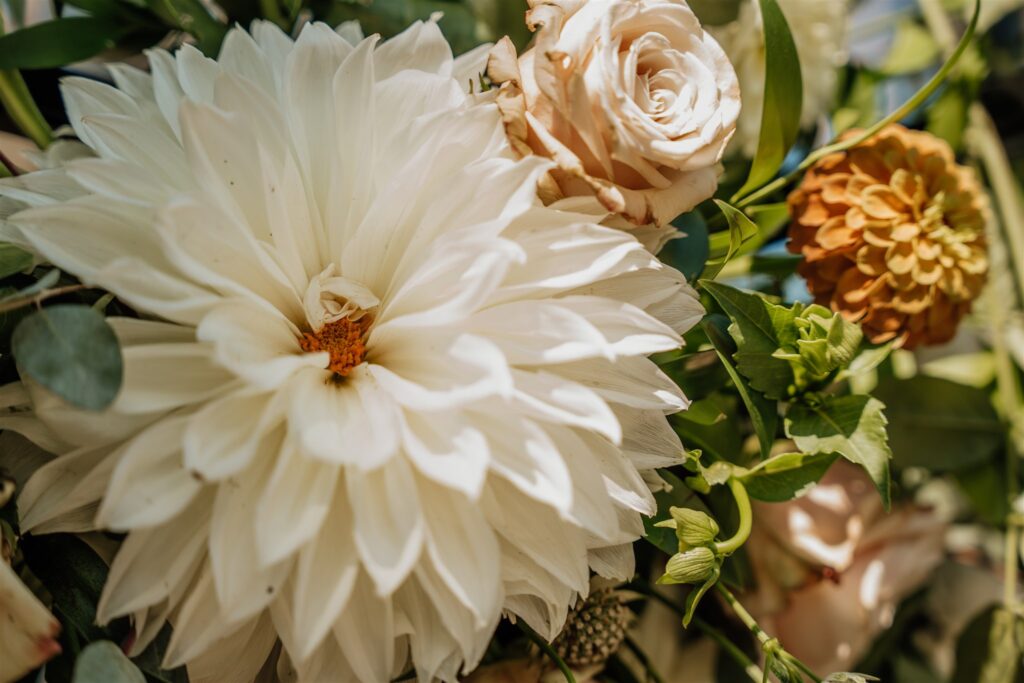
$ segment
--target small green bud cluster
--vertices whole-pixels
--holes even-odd
[[[697,586],[688,597],[684,625],[688,623],[699,600],[718,580],[722,559],[714,543],[721,529],[716,521],[704,512],[688,508],[671,507],[670,510],[671,518],[655,524],[656,526],[674,529],[678,542],[678,552],[670,558],[666,566],[666,573],[658,580],[659,584],[689,584]]]
[[[793,310],[796,315],[795,326],[798,336],[794,344],[786,344],[773,353],[773,357],[788,361],[794,372],[796,392],[801,392],[825,382],[836,371],[852,362],[862,341],[863,333],[857,325],[846,321],[841,315],[817,304],[807,306],[797,303]]]

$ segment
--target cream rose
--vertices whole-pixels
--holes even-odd
[[[497,45],[490,58],[489,77],[502,85],[497,97],[510,139],[520,155],[536,154],[554,159],[558,166],[541,183],[541,198],[548,204],[567,197],[596,197],[608,211],[619,214],[635,225],[664,225],[713,195],[717,187],[718,163],[735,129],[740,108],[738,79],[729,59],[683,0],[529,0],[528,24],[536,33],[535,45],[518,58],[508,38]]]

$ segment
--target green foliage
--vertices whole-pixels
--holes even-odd
[[[124,654],[118,646],[109,641],[97,641],[84,648],[75,663],[73,683],[145,683],[145,678],[143,674]]]
[[[785,418],[785,432],[804,453],[837,453],[848,460],[864,467],[874,482],[887,508],[891,501],[890,463],[891,455],[886,428],[885,405],[877,399],[863,395],[828,396],[818,401],[793,404]]]
[[[977,388],[934,377],[919,375],[911,379],[901,380],[889,378],[880,383],[873,394],[886,404],[895,463],[900,467],[919,466],[938,472],[967,469],[991,462],[1004,447],[1006,428],[997,415],[987,392]]]
[[[786,18],[776,0],[759,0],[763,17],[766,67],[764,102],[758,147],[746,182],[734,199],[747,195],[773,178],[799,134],[803,95],[801,70],[798,56]]]
[[[24,373],[72,404],[90,410],[102,410],[113,402],[120,388],[123,370],[122,358],[116,336],[101,314],[90,307],[61,304],[42,309],[21,321],[12,337],[12,349],[19,366]]]
[[[720,232],[710,236],[708,260],[704,267],[702,277],[709,280],[717,276],[725,265],[739,253],[742,247],[755,239],[758,235],[758,227],[746,214],[727,203],[716,199],[715,203],[726,218],[729,228],[728,232]]]
[[[700,213],[695,210],[680,217],[674,221],[673,225],[679,229],[681,236],[668,242],[658,254],[659,258],[681,272],[691,282],[697,279],[705,268],[710,255],[710,248],[708,228],[706,223]]]
[[[28,69],[53,68],[90,58],[104,50],[114,47],[126,28],[106,18],[90,17],[67,17],[37,24],[0,37],[0,69]]]
[[[35,261],[34,257],[27,252],[13,245],[0,243],[0,279],[6,278],[17,273],[24,271],[31,267]]]
[[[800,496],[820,480],[839,456],[834,453],[788,453],[771,457],[744,473],[738,475],[752,498],[768,502],[784,502]]]
[[[894,43],[881,69],[884,74],[895,75],[914,73],[924,70],[937,61],[940,55],[939,46],[929,30],[915,21],[905,19],[897,24],[895,31]]]

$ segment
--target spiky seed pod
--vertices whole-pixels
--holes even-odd
[[[617,651],[623,642],[633,614],[623,603],[615,590],[606,589],[593,592],[588,598],[577,605],[570,614],[564,628],[553,644],[557,652],[570,667],[577,669],[603,664]]]
[[[798,268],[818,303],[861,323],[866,336],[876,344],[898,338],[906,348],[949,341],[984,285],[988,267],[985,232],[989,203],[972,169],[957,165],[949,145],[932,135],[892,124],[870,140],[848,151],[830,155],[813,166],[788,201],[792,219],[789,249],[805,258]]]

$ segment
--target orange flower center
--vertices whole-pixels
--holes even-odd
[[[347,317],[326,324],[318,331],[305,333],[299,341],[301,348],[306,352],[311,353],[327,351],[330,359],[328,369],[343,378],[348,376],[364,359],[366,355],[364,336],[372,321],[371,316],[364,316],[355,321]]]

